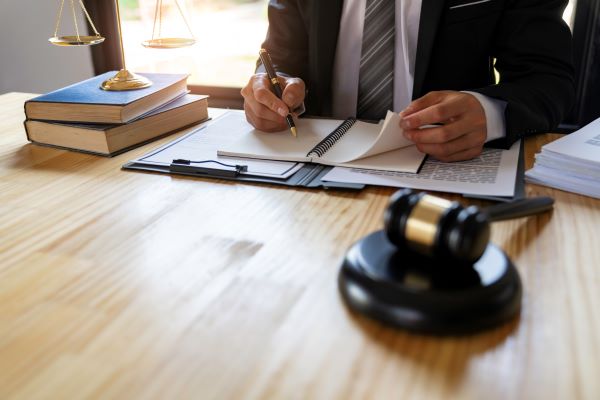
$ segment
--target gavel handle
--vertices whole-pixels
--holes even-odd
[[[553,208],[554,198],[542,196],[543,197],[537,197],[513,201],[511,202],[494,205],[483,209],[483,212],[487,214],[491,222],[498,221],[519,218],[543,212]]]

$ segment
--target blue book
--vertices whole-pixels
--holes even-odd
[[[28,119],[72,122],[118,124],[126,123],[161,106],[186,93],[187,89],[187,74],[141,73],[154,83],[149,88],[127,91],[107,91],[100,89],[101,83],[115,75],[113,71],[92,78],[34,98],[25,103],[25,112]]]

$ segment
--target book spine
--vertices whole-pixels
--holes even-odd
[[[27,140],[31,142],[32,141],[29,134],[28,123],[27,125],[28,120],[24,120],[23,123],[27,139]]]
[[[321,157],[340,139],[347,133],[357,120],[354,118],[348,118],[341,124],[332,132],[316,145],[307,153],[306,157],[312,158],[315,157]]]

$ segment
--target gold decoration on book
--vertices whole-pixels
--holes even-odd
[[[190,37],[164,37],[162,32],[163,10],[163,0],[157,0],[155,6],[154,21],[153,23],[152,38],[142,42],[142,45],[149,48],[168,49],[185,47],[193,45],[196,41],[191,28],[181,7],[178,0],[173,0],[181,17],[189,33]]]
[[[54,36],[48,39],[51,44],[62,46],[82,46],[93,45],[101,43],[105,40],[98,32],[87,11],[82,1],[83,0],[79,0],[79,4],[95,34],[96,35],[80,35],[76,15],[74,0],[70,0],[71,9],[72,13],[75,30],[75,35],[69,35],[59,36],[58,32],[59,30],[65,1],[61,0],[60,8],[57,17],[55,27]]]

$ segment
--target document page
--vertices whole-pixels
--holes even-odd
[[[520,141],[512,146],[510,150],[490,149],[485,149],[481,155],[471,160],[449,163],[439,161],[432,158],[428,158],[418,174],[339,167],[334,168],[322,179],[328,181],[355,183],[383,186],[400,187],[474,195],[491,196],[514,196],[519,156]]]
[[[557,140],[543,146],[540,153],[536,154],[534,167],[524,173],[529,182],[548,186],[593,197],[600,198],[600,119],[597,119],[579,130],[564,136]]]
[[[183,159],[193,161],[216,161],[230,165],[244,165],[248,167],[248,171],[243,174],[249,175],[280,178],[284,179],[292,175],[302,167],[303,163],[236,158],[217,156],[217,148],[225,143],[229,143],[236,140],[247,132],[245,128],[246,124],[243,112],[228,111],[226,118],[220,117],[201,126],[188,134],[153,151],[131,162],[153,165],[169,166],[174,159]],[[232,168],[212,162],[193,164],[205,168],[228,170]]]
[[[600,118],[580,129],[548,144],[543,146],[543,152],[547,151],[572,158],[573,159],[594,164],[600,163]]]

